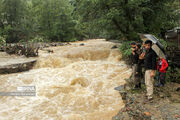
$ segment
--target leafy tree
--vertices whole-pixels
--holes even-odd
[[[39,19],[40,34],[41,34],[44,36],[46,36],[53,41],[67,41],[75,39],[75,26],[76,24],[73,19],[71,15],[72,11],[72,7],[67,0],[43,0],[38,3],[38,7],[36,12],[41,14],[36,14],[38,19]],[[37,2],[33,1],[33,6],[36,6]]]
[[[21,0],[1,0],[1,22],[2,26],[1,29],[3,29],[3,33],[1,33],[7,36],[7,42],[18,42],[18,39],[22,36],[23,32],[22,34],[23,31],[21,30],[22,24],[24,17],[24,12],[26,8],[25,5],[25,1]]]
[[[138,33],[150,33],[163,36],[164,32],[169,29],[173,28],[174,26],[178,26],[178,21],[180,16],[179,7],[179,0],[113,0],[0,0],[0,35],[2,36],[9,42],[27,41],[41,37],[47,39],[51,41],[70,41],[81,40],[84,38],[104,38],[111,39],[134,40],[138,40]]]
[[[98,35],[105,35],[106,38],[115,39],[135,40],[139,39],[137,33],[150,33],[158,35],[159,34],[164,31],[173,27],[176,25],[175,14],[171,11],[175,9],[171,7],[174,0],[173,1],[165,0],[90,0],[92,1],[86,0],[74,0],[75,11],[82,16],[80,18],[82,24],[87,25],[89,25],[91,29],[91,33],[97,33],[95,29],[98,29]],[[90,32],[89,28],[85,29]]]

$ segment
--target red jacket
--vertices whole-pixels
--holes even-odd
[[[165,73],[168,66],[168,63],[167,62],[163,57],[162,61],[162,65],[160,71],[159,69],[159,65],[160,59],[157,63],[157,70],[160,72]]]

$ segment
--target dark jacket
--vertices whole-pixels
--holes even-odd
[[[150,50],[147,52],[146,53],[144,61],[144,64],[145,70],[157,70],[157,65],[156,58],[157,56],[155,52],[151,47]]]
[[[139,56],[142,54],[143,50],[141,49],[137,49],[136,52]]]
[[[132,53],[131,56],[132,64],[138,64],[139,56],[136,51],[134,56]]]

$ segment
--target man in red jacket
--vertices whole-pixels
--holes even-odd
[[[161,87],[159,86],[164,86],[165,84],[166,72],[166,68],[167,70],[168,65],[167,61],[162,57],[159,57],[159,61],[157,63],[157,69],[159,73],[158,75],[158,79],[159,83],[158,86]]]

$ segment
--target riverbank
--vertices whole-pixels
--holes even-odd
[[[31,69],[32,69],[35,64],[37,60],[36,59],[38,58],[27,58],[23,56],[10,55],[4,52],[0,52],[0,74],[5,74],[16,73],[30,70]]]
[[[146,92],[145,87],[144,85],[143,88],[138,90],[126,90],[127,94],[126,96],[126,100],[123,102],[126,104],[124,108],[120,110],[118,114],[112,118],[114,119],[112,120],[179,120],[180,118],[180,92],[179,87],[180,89],[180,84],[176,83],[168,83],[163,87],[159,87],[161,88],[155,87],[154,90],[154,98],[152,101],[148,101],[146,97],[145,96]]]

